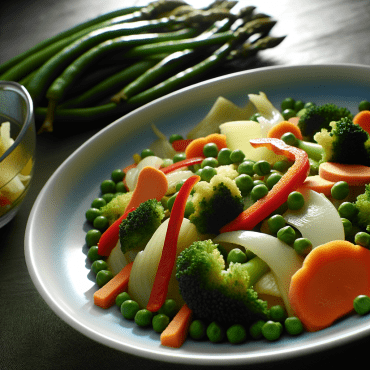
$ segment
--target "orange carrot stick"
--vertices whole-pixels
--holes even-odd
[[[352,164],[342,164],[330,162],[325,162],[319,165],[319,176],[326,180],[334,182],[341,181],[346,181],[350,185],[364,185],[370,182],[370,167],[362,165]]]
[[[301,140],[303,139],[301,131],[297,125],[289,121],[283,121],[278,123],[271,127],[267,134],[267,137],[281,139],[282,135],[289,132],[294,134],[297,139]]]
[[[317,247],[310,252],[306,258],[301,269],[294,274],[291,280],[289,292],[289,300],[294,312],[308,331],[316,331],[328,327],[335,321],[353,310],[353,300],[359,295],[370,295],[370,250],[343,240],[335,240]]]
[[[163,198],[166,193],[168,189],[168,183],[167,178],[163,172],[153,167],[147,166],[142,169],[139,174],[137,182],[131,198],[125,210],[126,211],[132,208],[136,208],[142,203],[150,199],[156,199],[159,201]]]
[[[354,116],[353,121],[354,124],[358,124],[361,128],[370,134],[370,111],[368,110],[365,110],[361,111]]]
[[[322,193],[326,196],[330,196],[331,194],[331,189],[335,182],[330,181],[326,180],[318,175],[313,175],[315,176],[309,176],[297,190],[298,191],[304,191],[305,189],[309,189],[317,192]]]
[[[218,149],[219,150],[223,148],[227,147],[226,142],[226,136],[222,134],[217,133],[213,133],[205,137],[198,138],[191,141],[187,146],[185,150],[186,159],[187,158],[200,157],[204,157],[203,151],[203,147],[208,143],[214,143],[217,145]]]
[[[168,347],[177,348],[181,347],[185,341],[187,337],[189,328],[192,318],[192,311],[185,303],[182,307],[160,336],[161,344]]]
[[[128,286],[129,278],[133,263],[133,262],[124,267],[120,272],[116,275],[106,284],[94,293],[94,304],[100,307],[105,309],[111,307],[115,302],[116,297],[122,292],[126,290]]]

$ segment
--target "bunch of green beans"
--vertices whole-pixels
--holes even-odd
[[[99,16],[45,40],[19,55],[0,65],[0,79],[19,82],[27,88],[34,102],[38,133],[58,130],[72,133],[86,124],[104,126],[130,111],[150,101],[205,77],[218,66],[237,60],[249,58],[261,50],[277,46],[283,38],[269,36],[269,32],[276,23],[265,14],[255,13],[255,6],[244,7],[237,12],[232,10],[238,1],[216,0],[206,8],[195,9],[181,0],[157,0],[144,7],[134,7],[121,9]]]

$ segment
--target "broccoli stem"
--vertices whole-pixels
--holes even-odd
[[[323,151],[324,153],[322,146],[316,143],[309,142],[297,139],[297,147],[303,150],[307,153],[308,157],[318,162],[322,159]]]
[[[269,266],[263,260],[256,256],[257,257],[254,257],[250,260],[245,263],[250,279],[249,286],[253,286],[262,276],[270,270]]]

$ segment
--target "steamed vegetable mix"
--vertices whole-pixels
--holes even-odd
[[[138,327],[150,327],[159,334],[162,346],[179,348],[188,340],[208,340],[213,343],[227,341],[232,344],[240,344],[252,339],[270,341],[311,331],[323,330],[350,315],[367,315],[370,311],[370,182],[368,162],[370,136],[347,109],[330,103],[321,106],[288,97],[276,108],[264,93],[249,94],[249,103],[240,108],[224,98],[218,99],[206,117],[185,136],[173,132],[168,139],[154,124],[152,128],[158,139],[148,148],[139,148],[132,165],[112,171],[111,178],[101,182],[101,196],[93,201],[85,216],[92,227],[86,234],[86,243],[89,248],[88,257],[99,288],[94,296],[95,305],[108,309],[116,303],[124,318],[135,322]],[[301,125],[305,119],[315,126],[316,133]],[[361,151],[344,157],[354,146],[361,147]],[[358,109],[364,114],[369,111]]]
[[[219,70],[232,72],[235,67],[235,60],[243,61],[263,50],[277,46],[284,38],[268,35],[276,23],[268,15],[256,12],[256,7],[250,6],[238,9],[236,1],[216,1],[202,9],[193,8],[181,0],[157,0],[144,7],[125,8],[102,15],[78,25],[44,41],[0,65],[0,79],[19,82],[27,88],[34,102],[36,119],[39,132],[65,131],[83,129],[84,124],[103,126],[126,113],[152,100],[202,79],[211,77],[217,67],[224,66]]]

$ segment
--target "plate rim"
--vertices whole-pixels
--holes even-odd
[[[232,365],[264,363],[273,360],[290,359],[302,355],[307,355],[332,348],[334,343],[336,347],[346,344],[351,341],[360,339],[370,334],[370,327],[350,335],[340,337],[331,342],[325,340],[308,346],[304,345],[292,351],[291,349],[281,350],[277,353],[273,352],[262,356],[237,356],[234,360],[227,356],[201,355],[188,354],[186,357],[182,352],[170,351],[165,354],[161,351],[152,350],[143,350],[126,343],[125,348],[122,348],[122,344],[115,341],[105,335],[97,333],[77,320],[70,314],[60,308],[49,294],[39,274],[35,264],[32,245],[30,244],[36,216],[43,198],[49,187],[62,171],[68,168],[70,162],[89,147],[96,140],[102,135],[106,135],[127,120],[155,107],[158,109],[161,105],[170,102],[174,99],[195,89],[209,88],[213,84],[238,78],[246,78],[250,75],[274,72],[281,70],[302,70],[307,68],[311,70],[330,69],[334,71],[348,70],[370,72],[370,67],[365,65],[346,63],[337,63],[335,64],[295,65],[271,66],[237,72],[203,81],[184,88],[157,99],[117,119],[99,131],[86,141],[63,161],[41,189],[32,207],[26,226],[24,242],[26,265],[34,285],[42,297],[53,311],[64,321],[78,331],[93,340],[112,348],[137,356],[160,361],[175,363],[204,365],[207,361],[216,359],[224,364]]]

